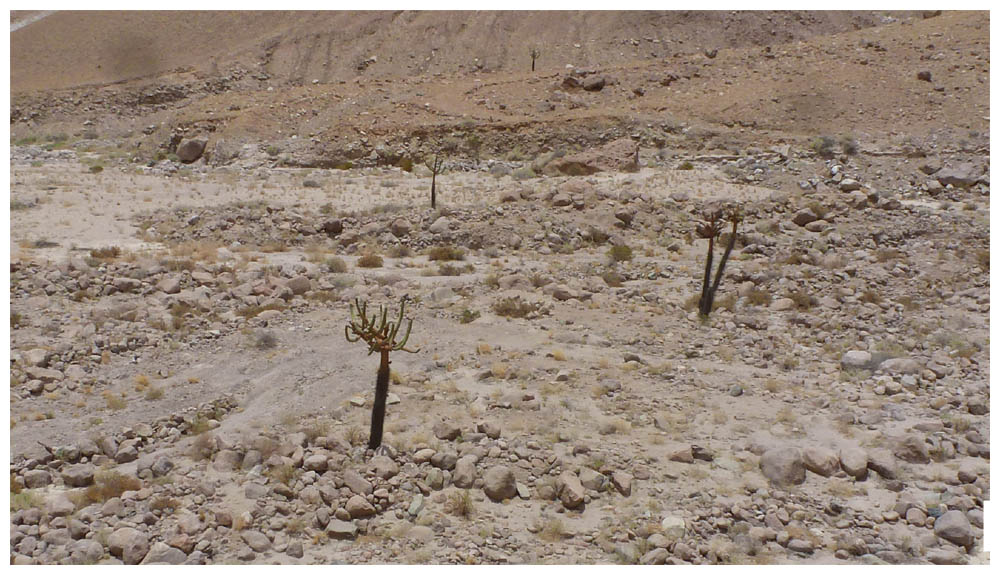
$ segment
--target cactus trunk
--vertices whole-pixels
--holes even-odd
[[[368,448],[373,450],[381,447],[383,431],[386,405],[390,375],[389,360],[389,351],[381,351],[381,359],[377,377],[375,397],[373,408]]]
[[[713,260],[714,242],[714,237],[709,237],[709,244],[706,259],[706,264],[701,296],[699,303],[699,313],[703,316],[708,316],[711,311],[712,303],[711,301],[710,290],[711,273]]]
[[[436,169],[432,173],[431,199],[431,205],[432,209],[436,208],[436,173],[437,173]]]

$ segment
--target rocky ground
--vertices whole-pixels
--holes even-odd
[[[688,170],[653,165],[638,170],[516,180],[493,164],[441,177],[441,207],[427,207],[428,175],[387,169],[358,172],[289,169],[270,172],[181,167],[173,176],[118,167],[92,175],[75,154],[30,147],[14,151],[11,286],[12,561],[19,563],[439,562],[738,563],[760,562],[963,563],[981,561],[982,502],[989,497],[988,185],[981,158],[956,155],[905,160],[904,169],[915,185],[899,192],[873,188],[866,174],[887,171],[877,159],[787,150],[731,160],[704,159]],[[395,307],[406,294],[417,354],[394,353],[385,454],[364,451],[376,361],[341,335],[355,297]],[[707,204],[720,199],[739,202],[747,213],[712,316],[705,322],[693,310],[707,242],[692,233]],[[86,245],[69,245],[78,215],[113,202],[123,207],[119,230],[109,225]],[[192,202],[137,201],[145,189],[166,183]],[[67,220],[40,229],[66,202],[62,194],[75,195]],[[596,150],[590,162],[626,162],[632,152],[616,159]],[[783,177],[799,182],[791,193],[773,189]]]
[[[512,70],[514,58],[448,74],[455,52],[417,66],[395,51],[363,66],[352,81],[303,81],[316,72],[308,57],[290,78],[277,65],[296,37],[282,36],[259,64],[208,72],[174,68],[158,76],[97,81],[108,69],[74,66],[95,85],[30,89],[60,80],[61,74],[13,74],[10,224],[11,564],[199,564],[262,563],[985,564],[983,505],[990,496],[988,14],[857,16],[831,24],[783,13],[777,24],[797,23],[791,38],[738,37],[715,50],[688,22],[671,41],[656,36],[550,44],[542,54],[590,54],[567,69],[548,61],[537,76]],[[394,352],[383,450],[366,451],[378,360],[343,334],[357,298],[395,310],[405,300],[416,353]],[[725,203],[744,212],[711,316],[696,313],[708,244],[695,231],[707,211]],[[57,12],[11,33],[17,57],[58,57],[33,31],[71,21]],[[720,15],[712,30],[773,20],[766,14]],[[430,157],[443,156],[435,209],[429,205]]]

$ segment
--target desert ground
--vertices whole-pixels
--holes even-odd
[[[983,506],[990,494],[989,283],[989,14],[980,12],[586,13],[45,13],[11,12],[10,303],[10,556],[12,564],[985,564]],[[344,337],[357,300],[413,320],[406,351],[393,351],[383,446],[367,450],[379,355]],[[711,314],[698,313],[708,245],[697,227],[720,206],[743,217],[713,241],[715,267],[732,245]],[[93,31],[130,29],[112,43]]]

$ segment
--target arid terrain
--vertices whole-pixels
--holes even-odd
[[[985,564],[983,507],[990,494],[989,285],[989,14],[984,12],[360,13],[15,13],[11,11],[10,304],[10,555],[12,564],[559,564]],[[378,356],[344,337],[356,299],[414,319],[407,352],[393,351],[383,448],[367,450]],[[711,315],[697,312],[708,245],[697,227],[718,206],[740,209],[743,220],[714,240],[714,265],[732,245]]]

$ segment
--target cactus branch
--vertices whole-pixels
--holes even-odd
[[[415,354],[420,349],[410,349],[406,346],[412,327],[413,319],[408,319],[405,334],[401,340],[397,340],[397,335],[404,320],[406,297],[400,303],[398,318],[394,321],[388,321],[389,308],[381,305],[377,314],[368,315],[367,302],[356,299],[351,309],[351,320],[345,328],[345,336],[348,342],[364,341],[369,345],[368,355],[380,352],[380,363],[377,375],[375,400],[373,406],[371,427],[368,448],[375,449],[381,446],[389,379],[389,352],[394,351],[403,351]]]

